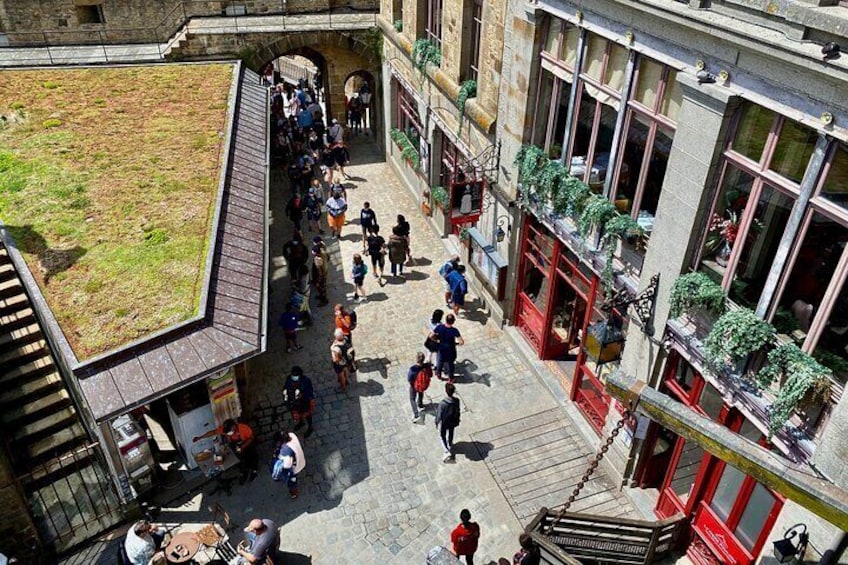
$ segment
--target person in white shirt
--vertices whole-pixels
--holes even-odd
[[[125,543],[125,548],[129,562],[133,565],[147,565],[151,564],[165,563],[164,553],[159,549],[165,534],[145,520],[140,520],[133,525],[127,532]]]

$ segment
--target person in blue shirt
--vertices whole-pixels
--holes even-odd
[[[439,346],[437,361],[434,373],[439,380],[447,380],[452,383],[454,379],[455,362],[457,357],[457,345],[464,345],[465,343],[458,329],[453,326],[457,318],[452,314],[448,314],[445,318],[445,322],[437,326],[430,334],[431,339],[438,342]]]
[[[458,315],[461,308],[465,307],[465,297],[468,291],[467,281],[464,275],[465,271],[465,266],[460,264],[449,273],[446,278],[451,294],[451,303],[454,313]]]
[[[302,107],[298,110],[297,117],[297,126],[304,129],[311,128],[313,122],[313,114],[304,108]]]

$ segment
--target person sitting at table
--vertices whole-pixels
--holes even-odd
[[[131,565],[158,565],[166,562],[164,554],[160,549],[164,536],[164,532],[157,528],[155,528],[146,520],[141,520],[137,522],[128,530],[124,544],[127,557]]]
[[[202,435],[193,438],[193,443],[202,439],[219,435],[222,439],[238,458],[241,472],[241,485],[249,477],[251,481],[257,477],[259,460],[254,439],[254,432],[247,424],[239,423],[232,419],[226,419],[221,426]]]
[[[273,565],[279,565],[277,554],[280,543],[279,529],[275,522],[269,519],[262,519],[254,518],[243,531],[249,534],[251,541],[249,548],[239,544],[237,551],[238,555],[228,565],[240,565],[257,564],[264,565],[269,557]]]

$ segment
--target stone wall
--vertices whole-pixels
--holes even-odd
[[[4,449],[0,447],[0,509],[0,552],[9,557],[15,556],[24,563],[38,563],[41,547],[39,538],[29,510],[29,506],[24,494],[20,488]]]
[[[93,4],[96,0],[0,0],[0,20],[11,45],[110,43],[164,42],[173,35],[188,17],[223,15],[227,7],[244,6],[247,15],[308,13],[332,11],[377,11],[380,7],[380,0],[217,0],[183,2],[179,0],[102,0],[100,4],[104,23],[80,23],[78,4]]]

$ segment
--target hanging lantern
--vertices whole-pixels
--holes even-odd
[[[599,365],[612,362],[616,362],[620,360],[623,347],[626,337],[622,329],[622,318],[612,314],[607,320],[601,320],[590,325],[587,329],[587,335],[583,345],[583,350],[589,358]]]

